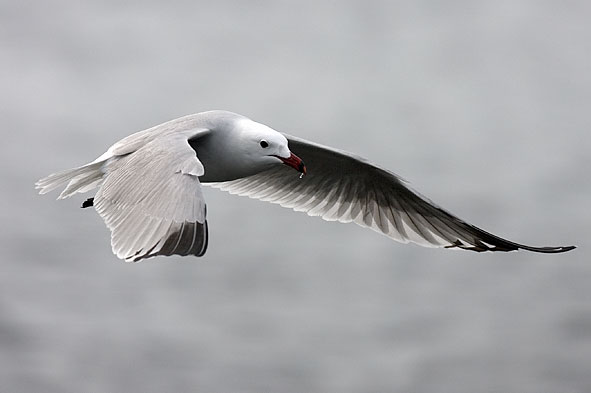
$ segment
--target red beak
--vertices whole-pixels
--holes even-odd
[[[292,152],[289,158],[285,158],[274,155],[276,157],[283,161],[284,164],[293,168],[299,172],[303,175],[307,174],[306,173],[306,167],[302,160],[297,156],[294,154]]]

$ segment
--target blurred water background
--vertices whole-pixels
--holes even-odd
[[[1,153],[0,392],[473,392],[566,393],[591,391],[591,265],[588,255],[591,215],[590,205],[591,3],[584,1],[252,1],[0,1],[0,77]],[[352,151],[400,174],[422,193],[462,218],[509,239],[534,245],[579,245],[578,250],[562,255],[472,253],[405,246],[357,226],[329,223],[275,206],[206,189],[211,245],[205,258],[157,258],[138,264],[124,264],[111,254],[108,231],[94,210],[78,208],[88,194],[60,202],[37,195],[32,184],[43,175],[89,162],[126,135],[176,117],[209,109],[226,109],[241,113],[285,132]]]

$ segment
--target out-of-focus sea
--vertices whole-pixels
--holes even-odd
[[[530,1],[279,1],[141,2],[56,0],[50,1],[0,1],[1,230],[0,297],[0,392],[467,392],[570,393],[591,391],[591,240],[591,137],[588,130],[591,123],[591,3],[584,1],[550,2]],[[176,117],[209,109],[225,109],[241,113],[281,131],[357,153],[399,174],[424,195],[468,221],[509,239],[534,245],[579,245],[576,251],[556,256],[523,252],[484,254],[402,245],[357,226],[327,222],[275,206],[206,189],[210,227],[210,248],[204,258],[157,258],[138,264],[124,264],[111,254],[108,231],[94,210],[78,208],[89,194],[55,202],[56,194],[38,196],[32,185],[39,177],[93,160],[117,140],[129,134]]]

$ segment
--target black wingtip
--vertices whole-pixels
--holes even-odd
[[[521,249],[533,252],[542,253],[562,253],[570,251],[576,248],[576,246],[568,246],[546,247],[535,247],[523,245],[518,245],[518,248]]]
[[[526,250],[531,252],[551,254],[568,252],[576,248],[576,246],[552,246],[536,247],[518,243],[507,240],[492,234],[472,225],[465,224],[470,230],[474,236],[474,243],[466,244],[459,240],[458,240],[447,247],[451,248],[456,247],[473,251],[481,252],[490,251],[500,251],[504,252],[520,250]]]
[[[524,250],[532,252],[552,254],[557,253],[562,253],[570,251],[578,247],[575,246],[540,247],[535,247],[511,242],[495,236],[492,238],[496,241],[494,243],[491,241],[490,245],[485,244],[476,238],[474,244],[466,245],[459,240],[449,245],[443,247],[448,248],[459,248],[471,251],[480,252],[488,252],[486,251],[496,252],[500,251],[505,252],[521,250]],[[487,241],[493,240],[490,237]]]
[[[576,248],[576,246],[562,246],[558,247],[544,247],[536,249],[536,248],[529,250],[532,251],[544,253],[561,253],[570,251]]]

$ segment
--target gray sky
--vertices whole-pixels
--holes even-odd
[[[485,1],[347,2],[86,2],[64,1],[0,2],[0,110],[4,142],[0,159],[3,257],[0,278],[0,376],[5,391],[78,392],[82,391],[335,392],[386,391],[439,392],[584,392],[591,386],[591,268],[585,257],[589,244],[591,141],[588,133],[591,92],[590,6],[588,2]],[[353,225],[330,223],[267,204],[206,189],[211,239],[205,258],[157,258],[137,265],[120,262],[111,254],[108,231],[94,211],[78,208],[87,195],[59,202],[36,195],[33,184],[41,176],[91,161],[124,136],[175,117],[210,109],[226,109],[244,114],[278,130],[357,153],[401,175],[425,196],[470,222],[509,239],[533,245],[579,245],[569,254],[545,256],[530,253],[486,254],[426,249],[398,243]]]

